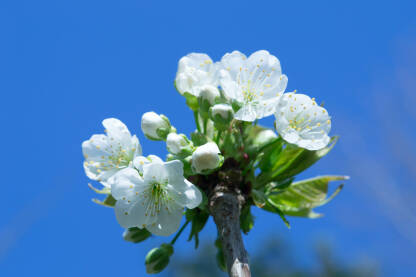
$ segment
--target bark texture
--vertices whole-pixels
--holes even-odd
[[[210,198],[210,209],[218,230],[222,243],[223,250],[226,262],[227,269],[230,277],[250,277],[251,275],[248,260],[248,255],[243,243],[240,227],[240,212],[244,199],[241,195],[234,190],[231,191],[225,187],[220,185],[215,188]]]

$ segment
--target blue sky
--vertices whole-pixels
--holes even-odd
[[[256,244],[265,234],[282,237],[293,243],[305,266],[310,266],[312,262],[306,253],[316,239],[329,240],[341,261],[350,262],[369,259],[375,262],[384,276],[416,276],[414,261],[416,254],[415,156],[415,124],[416,28],[415,5],[413,1],[120,1],[38,1],[2,0],[0,4],[0,91],[2,98],[0,111],[2,158],[2,191],[0,231],[0,272],[2,276],[77,276],[144,275],[143,257],[149,249],[167,240],[156,238],[139,245],[131,245],[121,240],[122,228],[117,224],[112,210],[97,206],[89,200],[95,196],[87,187],[88,181],[82,168],[81,142],[94,133],[102,133],[101,121],[108,117],[119,117],[139,138],[146,154],[166,155],[164,144],[145,140],[139,128],[140,114],[150,110],[166,114],[181,133],[190,133],[194,128],[190,112],[186,107],[183,98],[172,88],[178,59],[190,52],[206,52],[216,61],[225,53],[237,49],[247,54],[260,49],[266,49],[279,58],[284,72],[289,78],[288,90],[296,89],[323,101],[333,118],[333,134],[340,134],[342,139],[331,154],[301,176],[308,177],[320,174],[347,174],[352,177],[338,198],[319,210],[327,215],[319,220],[292,219],[292,228],[289,232],[277,217],[258,211],[255,229],[245,238],[249,251],[255,251]],[[182,238],[178,243],[177,252],[191,256],[194,248]],[[215,227],[211,223],[201,236],[207,240],[214,240]],[[271,127],[272,119],[263,121]]]

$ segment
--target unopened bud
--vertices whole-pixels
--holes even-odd
[[[166,142],[167,148],[169,152],[175,155],[183,156],[185,157],[192,154],[193,148],[193,143],[183,134],[170,133],[167,137]]]
[[[206,118],[210,115],[208,113],[210,108],[210,107],[216,103],[220,97],[220,93],[218,89],[218,88],[215,87],[210,85],[205,85],[200,88],[198,100],[199,104],[199,109],[201,113],[202,116]]]
[[[170,132],[174,131],[174,129],[171,125],[169,119],[163,115],[159,115],[154,112],[147,112],[143,114],[141,122],[141,127],[143,132],[148,139],[155,140],[165,140],[167,136]]]
[[[228,127],[230,123],[234,116],[233,108],[230,105],[226,104],[216,104],[210,108],[210,116],[214,123],[216,128],[219,129],[224,129]]]
[[[124,233],[123,234],[123,239],[130,242],[137,243],[141,242],[145,240],[151,236],[151,233],[147,230],[143,228],[144,229],[140,229],[136,227],[131,228],[127,229],[126,229]]]
[[[197,148],[192,155],[192,168],[195,173],[202,174],[208,174],[218,168],[222,166],[224,159],[220,154],[221,153],[217,145],[213,142],[209,142]]]
[[[168,244],[162,244],[159,248],[155,248],[149,251],[145,258],[146,272],[150,274],[153,274],[161,272],[169,263],[170,257],[173,253],[173,249],[172,245]]]

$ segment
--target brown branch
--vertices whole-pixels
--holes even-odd
[[[225,186],[217,185],[211,195],[209,204],[211,213],[213,217],[218,230],[219,235],[222,242],[223,250],[226,262],[227,269],[230,277],[250,277],[251,275],[248,260],[248,255],[243,243],[240,227],[240,212],[244,199],[239,192],[231,191]]]

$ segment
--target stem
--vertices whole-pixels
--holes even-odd
[[[203,120],[203,124],[204,134],[207,135],[207,130],[208,118],[204,118]]]
[[[243,243],[240,227],[240,210],[241,202],[238,195],[234,192],[230,192],[221,186],[217,186],[210,200],[210,209],[217,227],[219,235],[222,241],[223,251],[229,276],[232,277],[251,277],[251,275],[248,260],[248,255]]]
[[[218,130],[216,140],[215,140],[217,145],[219,145],[219,142],[221,137],[222,131],[220,130]]]
[[[199,116],[197,111],[194,111],[194,117],[197,129],[200,134],[201,132],[202,134],[200,125],[199,120]]]
[[[174,244],[181,234],[186,227],[189,223],[191,221],[186,221],[179,231],[177,233],[170,243],[172,245]]]

